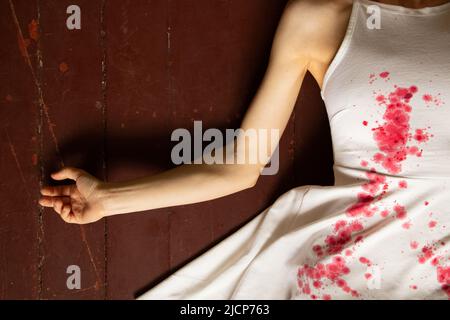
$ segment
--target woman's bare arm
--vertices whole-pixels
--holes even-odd
[[[51,176],[56,180],[71,179],[77,182],[73,185],[61,187],[44,187],[41,191],[43,196],[40,200],[41,205],[54,208],[66,222],[80,224],[94,222],[105,216],[200,202],[222,197],[254,186],[266,162],[253,164],[200,164],[184,165],[153,176],[120,183],[103,183],[82,170],[74,168],[64,168]],[[324,30],[331,30],[333,17],[330,13],[335,12],[333,1],[324,1],[320,4],[312,1],[291,1],[287,6],[278,27],[273,43],[268,67],[260,87],[251,104],[243,120],[241,127],[244,131],[248,129],[258,129],[279,130],[280,136],[285,129],[291,114],[304,77],[311,64],[317,66],[317,61],[327,60],[330,50],[318,45],[318,37],[327,36]],[[246,153],[258,153],[258,146],[250,145],[246,147]]]

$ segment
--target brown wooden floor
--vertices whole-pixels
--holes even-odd
[[[204,128],[237,128],[265,70],[273,36],[286,0],[11,0],[1,0],[0,5],[0,207],[0,299],[131,299],[205,250],[256,215],[289,188],[300,185],[333,183],[331,145],[326,113],[317,87],[308,75],[294,113],[282,140],[280,153],[281,169],[277,176],[262,177],[254,189],[210,202],[115,217],[84,227],[65,224],[51,210],[42,210],[37,204],[40,185],[49,183],[48,174],[64,164],[81,167],[104,179],[115,181],[154,173],[170,168],[171,132],[178,127],[193,128],[193,120],[203,120]],[[72,4],[81,6],[81,30],[69,31],[65,25],[67,7]],[[66,268],[70,265],[81,266],[82,290],[68,290]]]

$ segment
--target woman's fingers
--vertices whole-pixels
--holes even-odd
[[[40,191],[43,196],[70,196],[73,192],[77,185],[73,184],[72,185],[56,186],[47,186],[43,187]],[[71,167],[65,167],[57,172],[51,174],[52,178],[56,180],[60,180],[71,179],[76,181],[81,175],[86,174],[83,170]],[[46,200],[45,203],[49,203]]]
[[[49,196],[42,196],[39,200],[39,204],[42,206],[47,207],[53,207],[53,197]]]
[[[63,186],[47,186],[42,188],[41,190],[41,194],[45,196],[70,196],[73,191],[73,189],[75,185],[67,185]]]
[[[61,214],[62,208],[62,207],[64,204],[63,200],[60,198],[54,198],[54,202],[53,207],[55,211],[59,214]]]
[[[51,177],[56,180],[62,180],[69,179],[74,180],[76,181],[81,175],[85,174],[85,171],[77,168],[71,167],[65,167],[60,170],[51,174]]]
[[[39,202],[42,206],[47,207],[53,208],[55,212],[57,212],[64,221],[68,223],[74,223],[74,216],[71,214],[73,213],[71,201],[69,197],[60,197],[44,196],[40,198]]]
[[[64,204],[61,211],[61,217],[64,221],[69,222],[70,222],[71,205],[69,204]]]
[[[53,208],[58,214],[62,214],[63,206],[67,206],[71,207],[71,201],[69,197],[64,196],[60,197],[50,196],[42,196],[39,200],[39,204],[45,207],[53,207]]]
[[[45,207],[53,208],[65,222],[72,223],[80,223],[80,214],[83,212],[86,199],[92,192],[98,183],[97,179],[96,179],[83,170],[71,167],[65,167],[60,170],[51,174],[52,178],[56,180],[61,180],[70,179],[75,181],[75,184],[60,186],[46,186],[41,189],[41,196],[39,200],[39,204]]]

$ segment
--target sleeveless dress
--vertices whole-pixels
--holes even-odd
[[[450,299],[450,34],[450,4],[420,9],[412,9],[365,0],[355,0],[346,35],[325,76],[322,94],[328,113],[333,143],[335,184],[331,186],[308,185],[295,188],[282,195],[274,204],[226,239],[170,276],[137,299],[419,299]],[[373,19],[378,17],[379,29]]]

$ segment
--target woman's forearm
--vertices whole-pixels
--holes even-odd
[[[106,216],[154,209],[200,202],[210,200],[224,196],[252,187],[255,183],[259,174],[245,165],[233,164],[235,165],[219,164],[211,165],[201,164],[183,165],[153,176],[125,182],[107,183],[103,186],[102,201]]]

